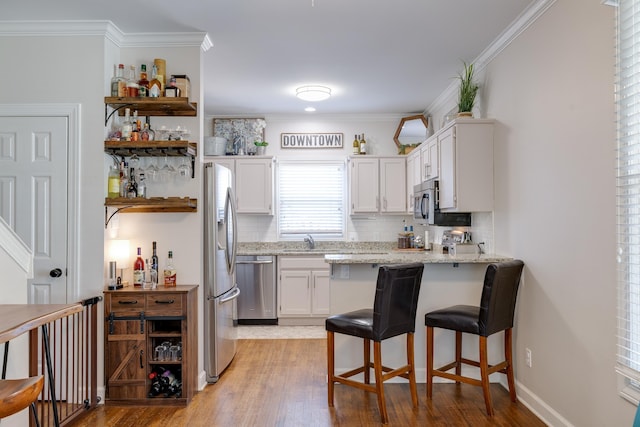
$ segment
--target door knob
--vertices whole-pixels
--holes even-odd
[[[56,269],[52,269],[49,274],[51,276],[49,277],[56,278],[62,276],[62,270],[59,268],[54,268]]]

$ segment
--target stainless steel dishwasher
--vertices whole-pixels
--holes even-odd
[[[237,300],[238,320],[239,324],[277,324],[276,270],[275,266],[276,256],[245,256],[236,257],[236,277],[237,285],[240,290],[240,295]]]

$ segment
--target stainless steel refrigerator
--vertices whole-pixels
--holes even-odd
[[[236,273],[235,269],[237,240],[235,199],[232,182],[232,171],[222,166],[207,162],[204,166],[204,288],[204,329],[205,368],[208,382],[216,382],[223,371],[232,361],[236,353],[237,331],[237,301],[240,291],[236,284]]]

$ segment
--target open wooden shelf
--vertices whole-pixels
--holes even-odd
[[[196,157],[197,153],[197,144],[184,140],[176,140],[166,141],[162,140],[144,141],[112,141],[108,140],[104,142],[104,151],[108,154],[125,157],[129,157],[136,153],[139,157],[186,156]]]
[[[156,212],[163,212],[167,213],[176,212],[197,212],[197,199],[186,197],[182,198],[178,197],[170,197],[164,198],[160,197],[146,198],[122,198],[105,198],[105,207],[110,207],[117,208],[119,212],[134,213],[139,212],[143,213]]]
[[[140,116],[188,116],[190,117],[197,116],[197,102],[189,102],[189,99],[184,97],[175,98],[171,97],[160,97],[156,98],[150,97],[105,97],[104,103],[118,111],[120,116],[124,115],[124,106],[137,111]]]

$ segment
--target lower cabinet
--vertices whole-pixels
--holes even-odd
[[[321,323],[330,314],[329,273],[329,264],[324,262],[324,257],[287,256],[278,258],[278,275],[279,281],[278,288],[279,324],[285,324],[312,325]]]
[[[154,405],[187,405],[197,391],[197,285],[181,285],[169,288],[161,287],[155,290],[145,290],[131,287],[113,291],[105,291],[105,334],[105,375],[107,403]]]

